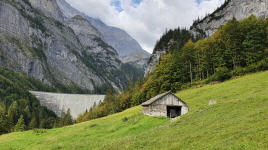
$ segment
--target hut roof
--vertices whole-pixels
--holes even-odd
[[[176,97],[188,107],[188,105],[182,100],[175,95],[170,91],[169,92],[163,93],[156,96],[141,104],[141,106],[146,106],[150,105],[161,98],[169,94],[171,94]]]
[[[144,106],[147,106],[153,103],[163,97],[169,94],[171,94],[175,96],[176,97],[178,97],[173,94],[171,93],[173,92],[168,91],[170,92],[163,93],[156,96],[145,102],[140,105]],[[179,97],[178,99],[180,100]],[[185,103],[184,101],[183,103]]]

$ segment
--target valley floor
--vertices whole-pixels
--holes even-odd
[[[173,122],[166,118],[161,118],[144,116],[140,106],[129,109],[123,112],[106,117],[67,127],[57,129],[45,130],[37,130],[13,133],[0,136],[0,149],[35,149],[106,149],[126,149],[130,150],[143,149],[164,149],[193,149],[197,150],[212,149],[240,150],[268,149],[268,72],[260,72],[262,73],[252,74],[225,82],[213,85],[209,85],[199,88],[194,88],[182,91],[175,94],[189,104],[190,112],[176,121]],[[210,100],[216,100],[218,104],[209,106],[208,104]]]

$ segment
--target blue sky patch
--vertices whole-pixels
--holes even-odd
[[[123,10],[121,6],[121,2],[118,0],[114,0],[111,2],[111,6],[112,6],[119,12],[123,11]]]
[[[195,0],[199,3],[197,4],[200,4],[202,0]]]
[[[137,5],[140,4],[142,0],[132,0],[132,4],[133,3]]]

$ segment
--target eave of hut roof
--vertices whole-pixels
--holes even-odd
[[[163,93],[154,97],[147,101],[141,104],[143,106],[147,106],[158,100],[163,97],[169,94],[172,94],[170,91],[169,92]]]

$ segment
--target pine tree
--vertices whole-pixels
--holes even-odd
[[[13,124],[15,124],[17,121],[19,117],[19,107],[17,101],[14,101],[11,105],[8,110],[8,117]]]
[[[263,58],[263,55],[265,47],[266,37],[265,24],[264,20],[260,19],[259,19],[255,16],[253,15],[248,18],[247,18],[240,22],[244,39],[242,43],[244,49],[243,54],[245,58],[246,64],[249,65],[253,63],[255,63]]]
[[[73,124],[72,115],[71,117],[70,109],[68,109],[66,114],[65,115],[63,119],[64,123],[64,125],[69,125]]]
[[[30,120],[31,122],[32,115],[31,114],[29,105],[27,105],[23,111],[24,116],[24,120],[26,125],[29,124]]]
[[[24,120],[23,115],[21,115],[17,123],[14,128],[14,132],[15,131],[17,132],[24,131],[26,128]]]
[[[29,125],[29,129],[33,129],[37,127],[38,125],[37,121],[35,117],[33,117],[30,122]]]
[[[8,133],[10,130],[12,126],[12,125],[9,121],[9,120],[6,115],[4,111],[4,109],[2,109],[1,105],[0,107],[0,135],[6,133]]]

